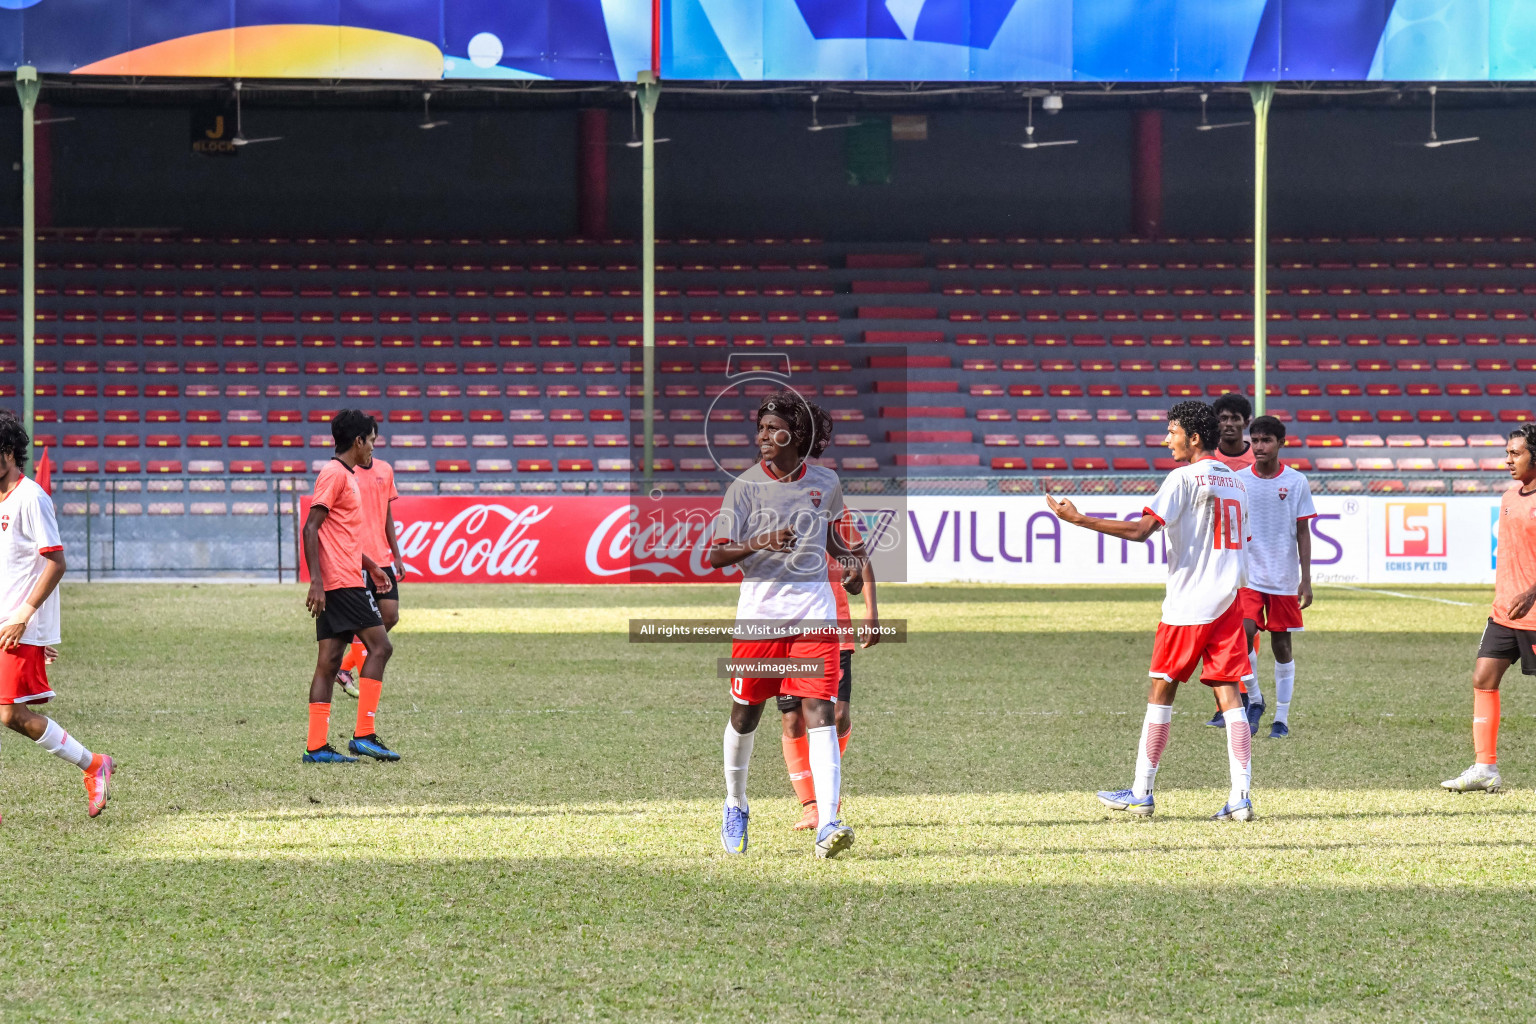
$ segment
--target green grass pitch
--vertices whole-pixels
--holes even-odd
[[[735,588],[409,587],[380,715],[380,733],[405,756],[400,765],[300,766],[313,632],[297,586],[67,585],[64,655],[50,712],[86,743],[121,760],[115,798],[102,819],[87,820],[79,774],[9,732],[0,739],[0,855],[8,880],[0,913],[1,1020],[16,1021],[888,1020],[1195,1021],[1525,1021],[1536,1017],[1536,703],[1515,670],[1508,678],[1501,743],[1507,794],[1454,796],[1436,788],[1471,762],[1469,672],[1491,592],[1486,588],[1415,590],[1413,599],[1325,587],[1296,646],[1299,669],[1292,740],[1254,742],[1256,823],[1211,823],[1228,785],[1222,734],[1202,726],[1213,702],[1195,683],[1180,693],[1152,822],[1112,816],[1092,793],[1130,783],[1160,588],[883,587],[883,615],[910,621],[911,641],[856,654],[853,738],[845,766],[845,814],[858,839],[844,860],[817,862],[795,816],[770,709],[753,760],[751,851],[732,858],[719,848],[720,738],[729,701],[710,646],[627,644],[630,616],[730,616]],[[349,735],[353,703],[338,692],[333,737]]]

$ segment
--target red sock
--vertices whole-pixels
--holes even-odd
[[[1500,712],[1500,698],[1498,690],[1474,689],[1473,733],[1476,764],[1493,765],[1497,763],[1497,741]]]
[[[357,681],[360,692],[358,700],[357,715],[354,736],[360,737],[374,735],[376,714],[381,695],[382,681],[377,679],[361,678]]]
[[[841,733],[838,737],[840,756],[845,755],[851,734],[851,726],[848,731]]]
[[[361,641],[354,639],[350,645],[340,666],[341,670],[353,672],[355,676],[359,673],[366,659],[367,651]]]
[[[329,703],[309,703],[308,708],[308,730],[307,749],[311,751],[317,750],[327,745],[330,714],[331,707]]]
[[[782,744],[785,761],[791,783],[802,806],[815,804],[815,792],[809,760],[808,737],[803,734],[797,738],[782,737]]]

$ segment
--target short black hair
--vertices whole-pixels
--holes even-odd
[[[1239,393],[1229,392],[1218,397],[1213,404],[1214,413],[1218,416],[1224,411],[1236,413],[1246,422],[1252,417],[1252,406],[1246,397]]]
[[[1524,439],[1527,448],[1536,458],[1536,423],[1528,422],[1521,425],[1509,433],[1509,440],[1519,436]],[[3,451],[3,446],[0,446],[0,451]]]
[[[0,454],[9,454],[19,468],[24,469],[30,457],[31,439],[21,420],[9,411],[0,410]]]
[[[779,416],[790,424],[790,433],[800,458],[819,457],[830,444],[833,425],[829,414],[797,392],[786,388],[771,393],[762,400],[754,422],[760,426],[762,418],[769,414]]]
[[[1198,434],[1202,450],[1215,451],[1218,435],[1218,426],[1216,412],[1212,405],[1193,400],[1187,400],[1178,403],[1169,409],[1167,416],[1169,424],[1178,423],[1192,440]]]
[[[337,452],[343,452],[351,449],[357,440],[368,436],[377,432],[377,422],[373,417],[358,409],[342,409],[331,420],[331,431]]]
[[[1286,430],[1283,422],[1274,416],[1264,415],[1253,419],[1248,428],[1250,436],[1258,434],[1274,437],[1283,442],[1286,436]]]

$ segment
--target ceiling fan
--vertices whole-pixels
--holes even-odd
[[[637,109],[637,92],[631,89],[628,94],[631,101],[631,138],[623,144],[628,148],[641,148],[644,144],[638,130]],[[671,141],[669,137],[653,138],[654,143],[663,143]]]
[[[861,123],[855,118],[842,123],[826,124],[820,124],[818,117],[819,94],[811,94],[810,98],[812,106],[812,123],[807,127],[807,131],[816,132],[857,127]]]
[[[1020,148],[1027,150],[1057,146],[1074,145],[1078,143],[1077,139],[1041,141],[1035,139],[1034,134],[1035,130],[1032,119],[1034,95],[1028,96],[1028,107],[1026,133],[1026,141],[1019,143],[1008,143],[1008,145],[1016,145]]]
[[[283,138],[278,136],[251,138],[246,138],[243,133],[241,95],[243,84],[240,80],[235,80],[233,84],[236,105],[237,123],[235,135],[230,139],[230,143],[237,147],[274,141],[279,141]]]
[[[417,127],[424,130],[429,130],[450,124],[448,120],[433,120],[430,114],[430,103],[431,95],[430,91],[424,91],[422,95],[423,101],[423,121]]]
[[[1195,130],[1203,132],[1220,129],[1250,125],[1251,121],[1247,120],[1212,124],[1208,122],[1206,106],[1209,94],[1202,92],[1200,96],[1201,108],[1201,119]]]
[[[1426,148],[1434,148],[1478,141],[1480,137],[1473,136],[1450,139],[1440,139],[1437,134],[1436,127],[1436,104],[1437,86],[1431,84],[1429,91],[1431,98],[1431,120],[1429,138],[1422,145]]]

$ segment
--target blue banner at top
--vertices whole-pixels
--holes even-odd
[[[662,0],[662,72],[665,79],[703,80],[1150,82],[1527,80],[1536,78],[1536,0]],[[630,81],[650,64],[651,0],[0,0],[0,69],[31,64],[48,73],[203,77],[372,79],[523,78]]]

